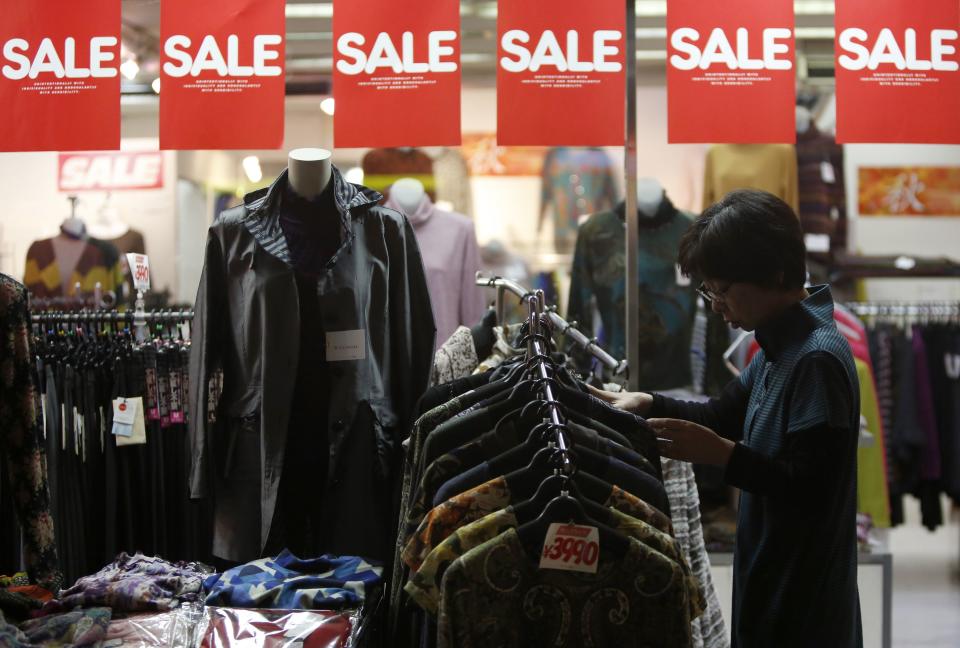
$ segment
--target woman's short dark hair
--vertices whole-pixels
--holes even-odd
[[[703,279],[745,283],[789,289],[801,288],[804,284],[806,276],[804,239],[798,217],[789,205],[771,193],[757,190],[738,190],[729,193],[722,199],[710,207],[690,226],[681,239],[679,249],[679,267],[685,275]]]

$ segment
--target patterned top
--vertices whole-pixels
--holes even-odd
[[[703,613],[692,622],[693,648],[727,648],[730,644],[719,601],[714,585],[701,524],[699,495],[692,463],[664,459],[662,463],[665,487],[670,504],[675,539],[704,597]]]
[[[693,215],[676,209],[665,196],[661,205],[654,217],[638,217],[638,257],[633,275],[639,284],[639,301],[636,311],[639,322],[639,367],[631,369],[631,376],[636,372],[641,389],[669,389],[688,385],[691,380],[689,356],[696,308],[695,283],[678,284],[675,266],[680,239],[693,221]],[[601,319],[606,347],[614,357],[624,357],[626,353],[626,252],[625,209],[622,204],[614,210],[594,214],[580,227],[572,266],[567,319],[579,322],[589,338],[592,334],[594,302]]]
[[[326,555],[313,559],[300,559],[286,549],[276,557],[256,560],[207,578],[204,587],[209,593],[204,602],[208,605],[235,607],[296,609],[341,609],[361,606],[382,582],[383,567],[359,557]]]
[[[117,249],[108,243],[91,238],[86,240],[76,266],[69,277],[62,277],[54,245],[54,239],[46,239],[35,241],[28,249],[24,274],[24,283],[32,295],[40,298],[74,296],[76,284],[80,284],[81,291],[85,294],[92,294],[98,282],[104,291],[117,291],[123,283],[124,277]]]
[[[452,498],[431,510],[423,520],[415,533],[408,540],[402,554],[403,561],[413,570],[418,570],[429,553],[457,529],[511,504],[512,499],[509,487],[504,477],[498,477]],[[603,504],[643,521],[668,534],[672,533],[671,521],[663,514],[636,497],[614,485],[611,493]]]
[[[431,386],[452,381],[456,379],[471,375],[479,362],[474,345],[473,336],[470,327],[460,326],[454,332],[435,353],[433,367],[430,380]]]
[[[47,482],[45,462],[38,442],[37,407],[37,392],[33,383],[29,331],[29,315],[25,287],[0,273],[0,454],[5,462],[10,482],[1,487],[10,489],[20,524],[23,530],[25,562],[31,578],[46,589],[57,592],[62,580],[56,551],[53,520],[50,511],[50,495]]]
[[[160,558],[146,556],[140,553],[133,555],[121,553],[116,560],[96,573],[79,579],[72,587],[62,592],[60,599],[48,602],[44,607],[45,612],[50,613],[72,609],[77,607],[106,606],[118,611],[164,611],[178,607],[181,602],[198,600],[206,573],[199,564],[182,562],[170,563]]]
[[[520,526],[511,507],[497,511],[457,530],[430,552],[418,571],[412,573],[404,589],[422,608],[436,616],[440,602],[442,577],[452,562],[474,548],[508,530]],[[688,590],[691,618],[697,617],[702,611],[702,599],[697,582],[693,579],[686,561],[673,538],[643,522],[630,517],[614,509],[609,509],[617,521],[616,528],[674,561],[683,571]]]
[[[691,646],[691,629],[687,591],[682,571],[676,563],[638,541],[631,539],[626,555],[613,560],[601,553],[597,574],[537,568],[526,554],[515,530],[508,531],[473,549],[453,563],[444,575],[439,613],[438,648],[526,648],[532,646],[571,648],[578,646],[615,646],[619,648],[681,648]]]

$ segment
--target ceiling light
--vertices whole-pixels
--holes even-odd
[[[160,86],[161,82],[159,77],[155,79],[152,81],[151,86],[153,90],[156,94],[159,94],[160,90]]]
[[[259,160],[257,156],[250,156],[243,158],[242,165],[244,172],[251,183],[259,183],[262,179],[263,175]]]
[[[327,97],[321,101],[320,106],[321,110],[329,116],[333,116],[335,111],[335,100],[331,97]]]
[[[120,70],[124,77],[132,82],[136,78],[139,71],[139,66],[134,58],[129,58],[120,65]]]
[[[333,15],[333,5],[330,3],[321,3],[293,4],[287,3],[285,12],[286,18],[331,18]]]

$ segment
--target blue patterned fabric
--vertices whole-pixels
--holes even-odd
[[[285,549],[277,557],[256,560],[209,577],[203,585],[208,592],[206,604],[220,606],[289,609],[336,609],[360,607],[382,582],[383,567],[377,562],[358,557],[325,555],[312,559],[301,559]]]

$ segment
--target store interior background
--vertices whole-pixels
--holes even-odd
[[[288,6],[286,132],[282,149],[267,151],[164,151],[164,181],[161,189],[79,193],[78,215],[90,224],[105,217],[118,218],[144,234],[155,290],[168,290],[173,303],[192,302],[202,265],[206,229],[214,217],[218,194],[239,194],[269,183],[285,167],[287,151],[306,145],[334,150],[334,162],[344,171],[359,167],[365,149],[334,149],[333,118],[321,109],[321,101],[329,96],[332,40],[329,3],[289,2]],[[894,557],[893,637],[895,646],[955,646],[960,639],[960,586],[957,579],[960,539],[956,517],[932,534],[921,528],[914,500],[909,498],[908,524],[891,531],[889,541]],[[866,254],[948,257],[960,263],[960,215],[933,217],[859,217],[857,195],[858,169],[862,166],[960,166],[960,146],[908,145],[847,145],[845,152],[849,249]],[[664,1],[638,3],[638,175],[658,178],[677,207],[699,213],[702,207],[704,160],[708,145],[667,145]],[[21,278],[27,250],[32,241],[54,235],[71,208],[66,193],[57,189],[57,153],[0,154],[0,190],[6,199],[0,223],[0,271]],[[537,232],[541,185],[540,176],[475,175],[471,178],[474,220],[480,245],[499,240],[524,258],[532,271],[569,271],[571,258],[553,253],[549,219],[541,232]],[[156,46],[159,40],[159,1],[124,0],[124,43],[136,53],[141,72],[134,81],[125,80],[122,108],[122,148],[129,150],[157,150],[158,98],[149,85],[157,75]],[[492,134],[496,132],[495,47],[495,3],[463,2],[463,54],[462,133]],[[796,1],[798,70],[805,86],[832,94],[832,2]],[[960,279],[868,279],[863,297],[876,300],[960,300]],[[259,183],[250,181],[241,161],[251,156],[258,158],[263,177]],[[623,148],[609,148],[606,153],[622,168]],[[834,116],[828,108],[817,120],[828,131]],[[622,199],[623,173],[617,175]]]

